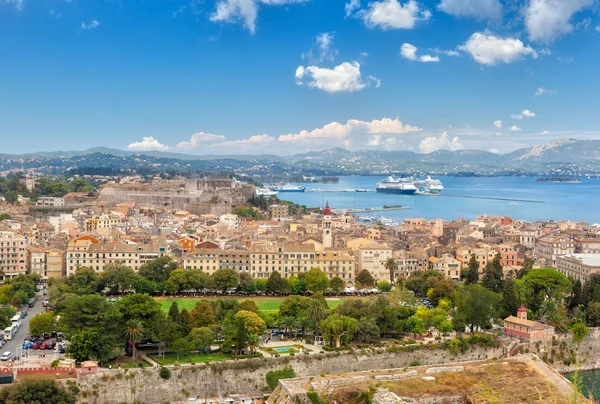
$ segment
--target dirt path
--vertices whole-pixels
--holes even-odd
[[[534,361],[531,355],[525,355],[517,357],[517,358],[522,361],[530,364],[546,377],[550,381],[557,387],[562,394],[568,397],[573,396],[574,390],[572,384],[568,381],[561,375],[551,368],[548,365],[538,358]]]

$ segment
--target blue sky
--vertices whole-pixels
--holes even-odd
[[[422,151],[473,148],[504,152],[562,137],[600,138],[600,5],[598,0],[375,0],[206,0],[202,1],[164,0],[0,0],[0,135],[4,153],[83,149],[98,146],[135,150],[161,150],[191,154],[290,153],[334,147]]]

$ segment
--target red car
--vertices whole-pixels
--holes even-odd
[[[39,349],[51,349],[51,342],[50,340],[46,340],[42,345],[43,346]]]
[[[34,344],[33,349],[36,350],[42,349],[43,343],[40,343],[38,342]]]

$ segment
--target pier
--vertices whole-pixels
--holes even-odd
[[[333,211],[336,213],[342,214],[347,212],[352,214],[355,213],[381,212],[387,211],[404,210],[408,210],[412,208],[411,206],[399,206],[395,207],[372,208],[358,209],[334,209]]]

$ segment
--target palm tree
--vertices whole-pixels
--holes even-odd
[[[285,332],[288,336],[291,334],[291,330],[296,327],[297,323],[296,319],[292,316],[287,316],[282,318],[281,318],[278,323],[279,327],[283,328]]]
[[[326,314],[326,309],[322,301],[316,299],[312,299],[309,306],[307,310],[308,317],[315,322],[315,330],[318,335],[319,332],[319,324],[321,320],[325,318]]]
[[[388,259],[384,265],[385,268],[389,271],[390,275],[390,283],[394,283],[395,276],[395,272],[398,268],[398,264],[394,258],[388,258]]]
[[[144,334],[144,330],[141,321],[137,320],[129,320],[126,325],[125,333],[125,337],[127,342],[132,344],[132,350],[134,362],[136,359],[136,348],[135,344],[140,341]]]
[[[250,350],[252,354],[256,352],[256,350],[262,346],[262,341],[260,337],[256,334],[250,334],[248,337],[247,343]]]

